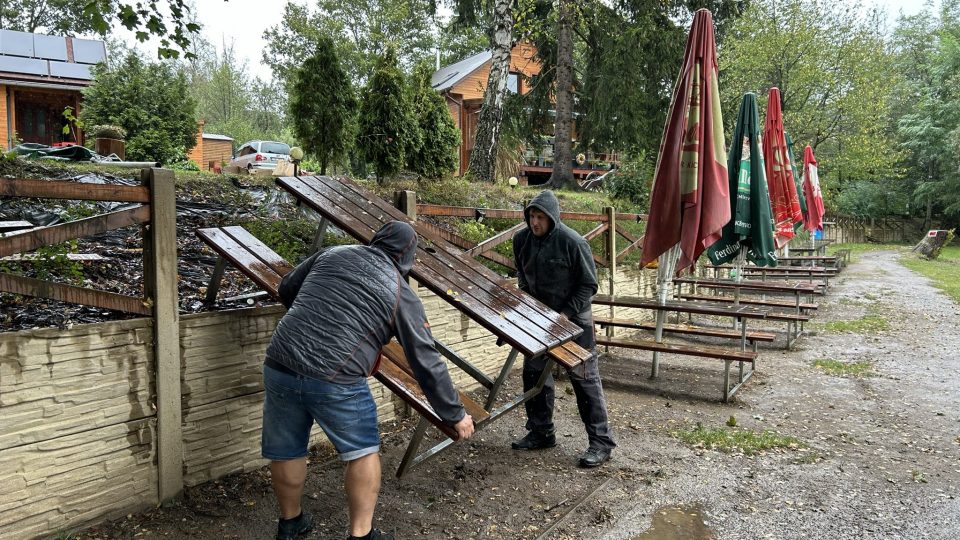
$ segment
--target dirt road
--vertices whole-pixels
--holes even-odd
[[[575,468],[575,457],[584,449],[585,438],[568,383],[560,381],[558,391],[558,448],[532,453],[510,451],[509,440],[523,435],[523,414],[519,411],[418,468],[402,481],[392,478],[413,425],[385,426],[384,479],[376,526],[396,533],[398,538],[599,539],[846,539],[954,539],[960,535],[960,310],[921,277],[898,265],[894,251],[865,254],[836,278],[807,335],[790,352],[780,349],[783,340],[762,350],[757,373],[728,405],[720,402],[721,363],[664,356],[658,381],[649,381],[650,354],[616,351],[601,360],[610,415],[620,445],[610,463],[595,471]],[[76,538],[272,538],[275,530],[275,507],[265,470],[190,489],[181,502],[86,531]],[[669,430],[692,427],[723,428],[733,415],[739,430],[770,430],[799,439],[803,447],[769,451],[751,456],[692,447],[671,436]],[[318,529],[310,538],[345,538],[346,514],[340,489],[342,467],[327,456],[317,456],[311,466],[304,506],[318,516]],[[871,363],[872,377],[830,376],[814,366],[816,360]],[[889,323],[889,330],[844,332],[826,330],[830,321],[857,321],[866,316]]]

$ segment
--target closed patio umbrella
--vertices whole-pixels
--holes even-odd
[[[712,14],[702,8],[695,13],[687,41],[681,70],[675,86],[659,152],[640,265],[641,269],[659,257],[657,301],[665,304],[676,273],[694,264],[702,252],[720,238],[722,228],[730,219],[729,193],[718,82],[718,68]],[[656,340],[662,341],[663,310],[657,313]],[[657,354],[654,353],[653,377],[657,370]]]
[[[823,229],[823,222],[824,210],[818,174],[818,166],[811,146],[807,145],[804,150],[803,171],[803,191],[807,203],[807,207],[804,213],[804,226],[811,234],[811,248],[815,248],[815,237],[814,232]]]
[[[779,89],[774,87],[769,90],[765,123],[763,133],[763,151],[774,225],[774,238],[777,249],[782,248],[794,237],[793,224],[803,219],[798,198],[784,132]]]

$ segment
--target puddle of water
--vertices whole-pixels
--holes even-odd
[[[716,535],[705,525],[702,510],[696,506],[677,506],[673,507],[661,507],[654,513],[651,526],[647,531],[633,538],[633,540],[716,540]]]

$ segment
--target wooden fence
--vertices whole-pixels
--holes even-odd
[[[0,196],[49,199],[83,200],[137,203],[134,207],[65,223],[25,230],[0,237],[0,257],[31,251],[46,245],[55,245],[71,240],[133,225],[142,225],[144,297],[135,297],[0,272],[0,291],[93,306],[153,317],[158,435],[158,497],[162,501],[178,495],[183,487],[183,458],[182,445],[178,294],[177,285],[176,203],[173,171],[159,169],[143,169],[140,186],[108,185],[28,179],[0,179]]]
[[[874,218],[851,216],[826,216],[824,220],[824,239],[831,240],[837,243],[909,243],[916,242],[925,231],[919,230],[922,226],[911,221],[900,218]]]

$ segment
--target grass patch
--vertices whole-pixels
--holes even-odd
[[[874,314],[868,314],[858,319],[839,321],[826,322],[823,327],[825,331],[832,332],[863,333],[870,334],[886,331],[890,329],[890,323],[884,317]]]
[[[791,449],[806,448],[805,444],[795,437],[781,435],[770,430],[758,431],[745,429],[725,428],[706,428],[700,422],[692,429],[677,429],[669,431],[670,435],[694,447],[721,451],[726,453],[741,452],[746,455],[753,455],[766,450],[782,448]]]
[[[850,363],[841,362],[837,360],[824,358],[826,359],[818,359],[814,361],[813,365],[828,375],[839,376],[866,377],[872,375],[872,364],[867,361],[862,361]]]
[[[912,254],[908,254],[899,259],[902,265],[930,279],[936,287],[942,290],[956,303],[960,303],[960,246],[946,246],[941,252],[940,256],[936,259],[931,261],[922,259]]]

